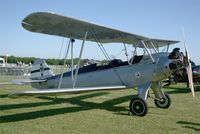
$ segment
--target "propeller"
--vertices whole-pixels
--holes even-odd
[[[193,78],[192,71],[192,67],[189,59],[189,55],[187,46],[186,42],[185,37],[184,29],[182,29],[183,36],[183,40],[185,49],[185,54],[186,58],[185,59],[185,64],[184,62],[187,73],[189,82],[189,86],[191,90],[192,96],[195,97],[194,88]]]

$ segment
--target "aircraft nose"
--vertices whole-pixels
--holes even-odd
[[[168,59],[183,59],[183,54],[184,53],[180,52],[180,48],[174,48],[173,50],[168,57]]]
[[[175,70],[179,69],[183,66],[183,62],[180,60],[174,60],[176,61],[172,61],[169,65],[170,70]]]
[[[180,69],[183,65],[183,54],[184,53],[180,52],[180,48],[175,48],[170,54],[168,58],[169,59],[173,60],[169,65],[170,70],[175,70]]]

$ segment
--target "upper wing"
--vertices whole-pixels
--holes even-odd
[[[86,31],[89,31],[89,34],[87,36],[87,40],[90,41],[96,41],[94,37],[95,35],[101,43],[120,43],[135,44],[139,42],[141,40],[148,42],[147,43],[151,41],[155,43],[156,47],[160,47],[171,44],[178,43],[178,41],[166,40],[157,39],[153,39],[138,35],[110,28],[92,23],[73,18],[60,15],[54,13],[42,12],[36,12],[38,13],[33,13],[28,16],[23,20],[22,25],[24,28],[30,31],[35,32],[53,35],[57,35],[59,36],[72,38],[79,39],[83,39]],[[143,47],[142,44],[138,44],[138,47]]]
[[[78,88],[71,88],[55,89],[51,89],[35,90],[31,90],[19,92],[13,93],[8,96],[11,98],[15,98],[25,96],[32,96],[47,95],[54,95],[66,93],[73,93],[87,91],[101,90],[116,89],[122,89],[127,87],[125,86],[108,86],[106,87],[94,87]]]

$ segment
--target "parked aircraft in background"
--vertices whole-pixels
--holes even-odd
[[[188,80],[186,68],[182,68],[182,69],[176,71],[170,76],[168,80],[163,81],[163,82],[167,82],[168,83],[163,86],[168,86],[172,84],[173,83],[184,82],[188,83],[188,88],[189,86],[189,82]],[[200,65],[195,65],[193,66],[192,67],[192,72],[193,78],[193,82],[197,84],[197,87],[200,82]]]

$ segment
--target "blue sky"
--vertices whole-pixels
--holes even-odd
[[[144,0],[1,0],[0,9],[1,22],[0,27],[1,30],[0,35],[0,55],[29,56],[27,57],[33,56],[43,58],[58,58],[63,38],[59,37],[35,33],[29,32],[22,28],[21,22],[25,17],[31,13],[41,11],[49,11],[58,13],[66,16],[70,16],[78,18],[125,31],[137,34],[154,38],[172,39],[181,41],[183,40],[181,28],[185,27],[186,38],[191,58],[198,64],[200,64],[200,33],[200,0],[150,0],[152,1]],[[95,44],[88,43],[84,49],[83,56],[84,58],[105,59]],[[117,59],[121,53],[122,45],[106,45],[106,48],[110,55],[114,55]],[[75,52],[77,53],[79,46],[80,41],[76,41]],[[172,47],[180,47],[183,51],[182,42]],[[66,44],[67,39],[65,41]]]

